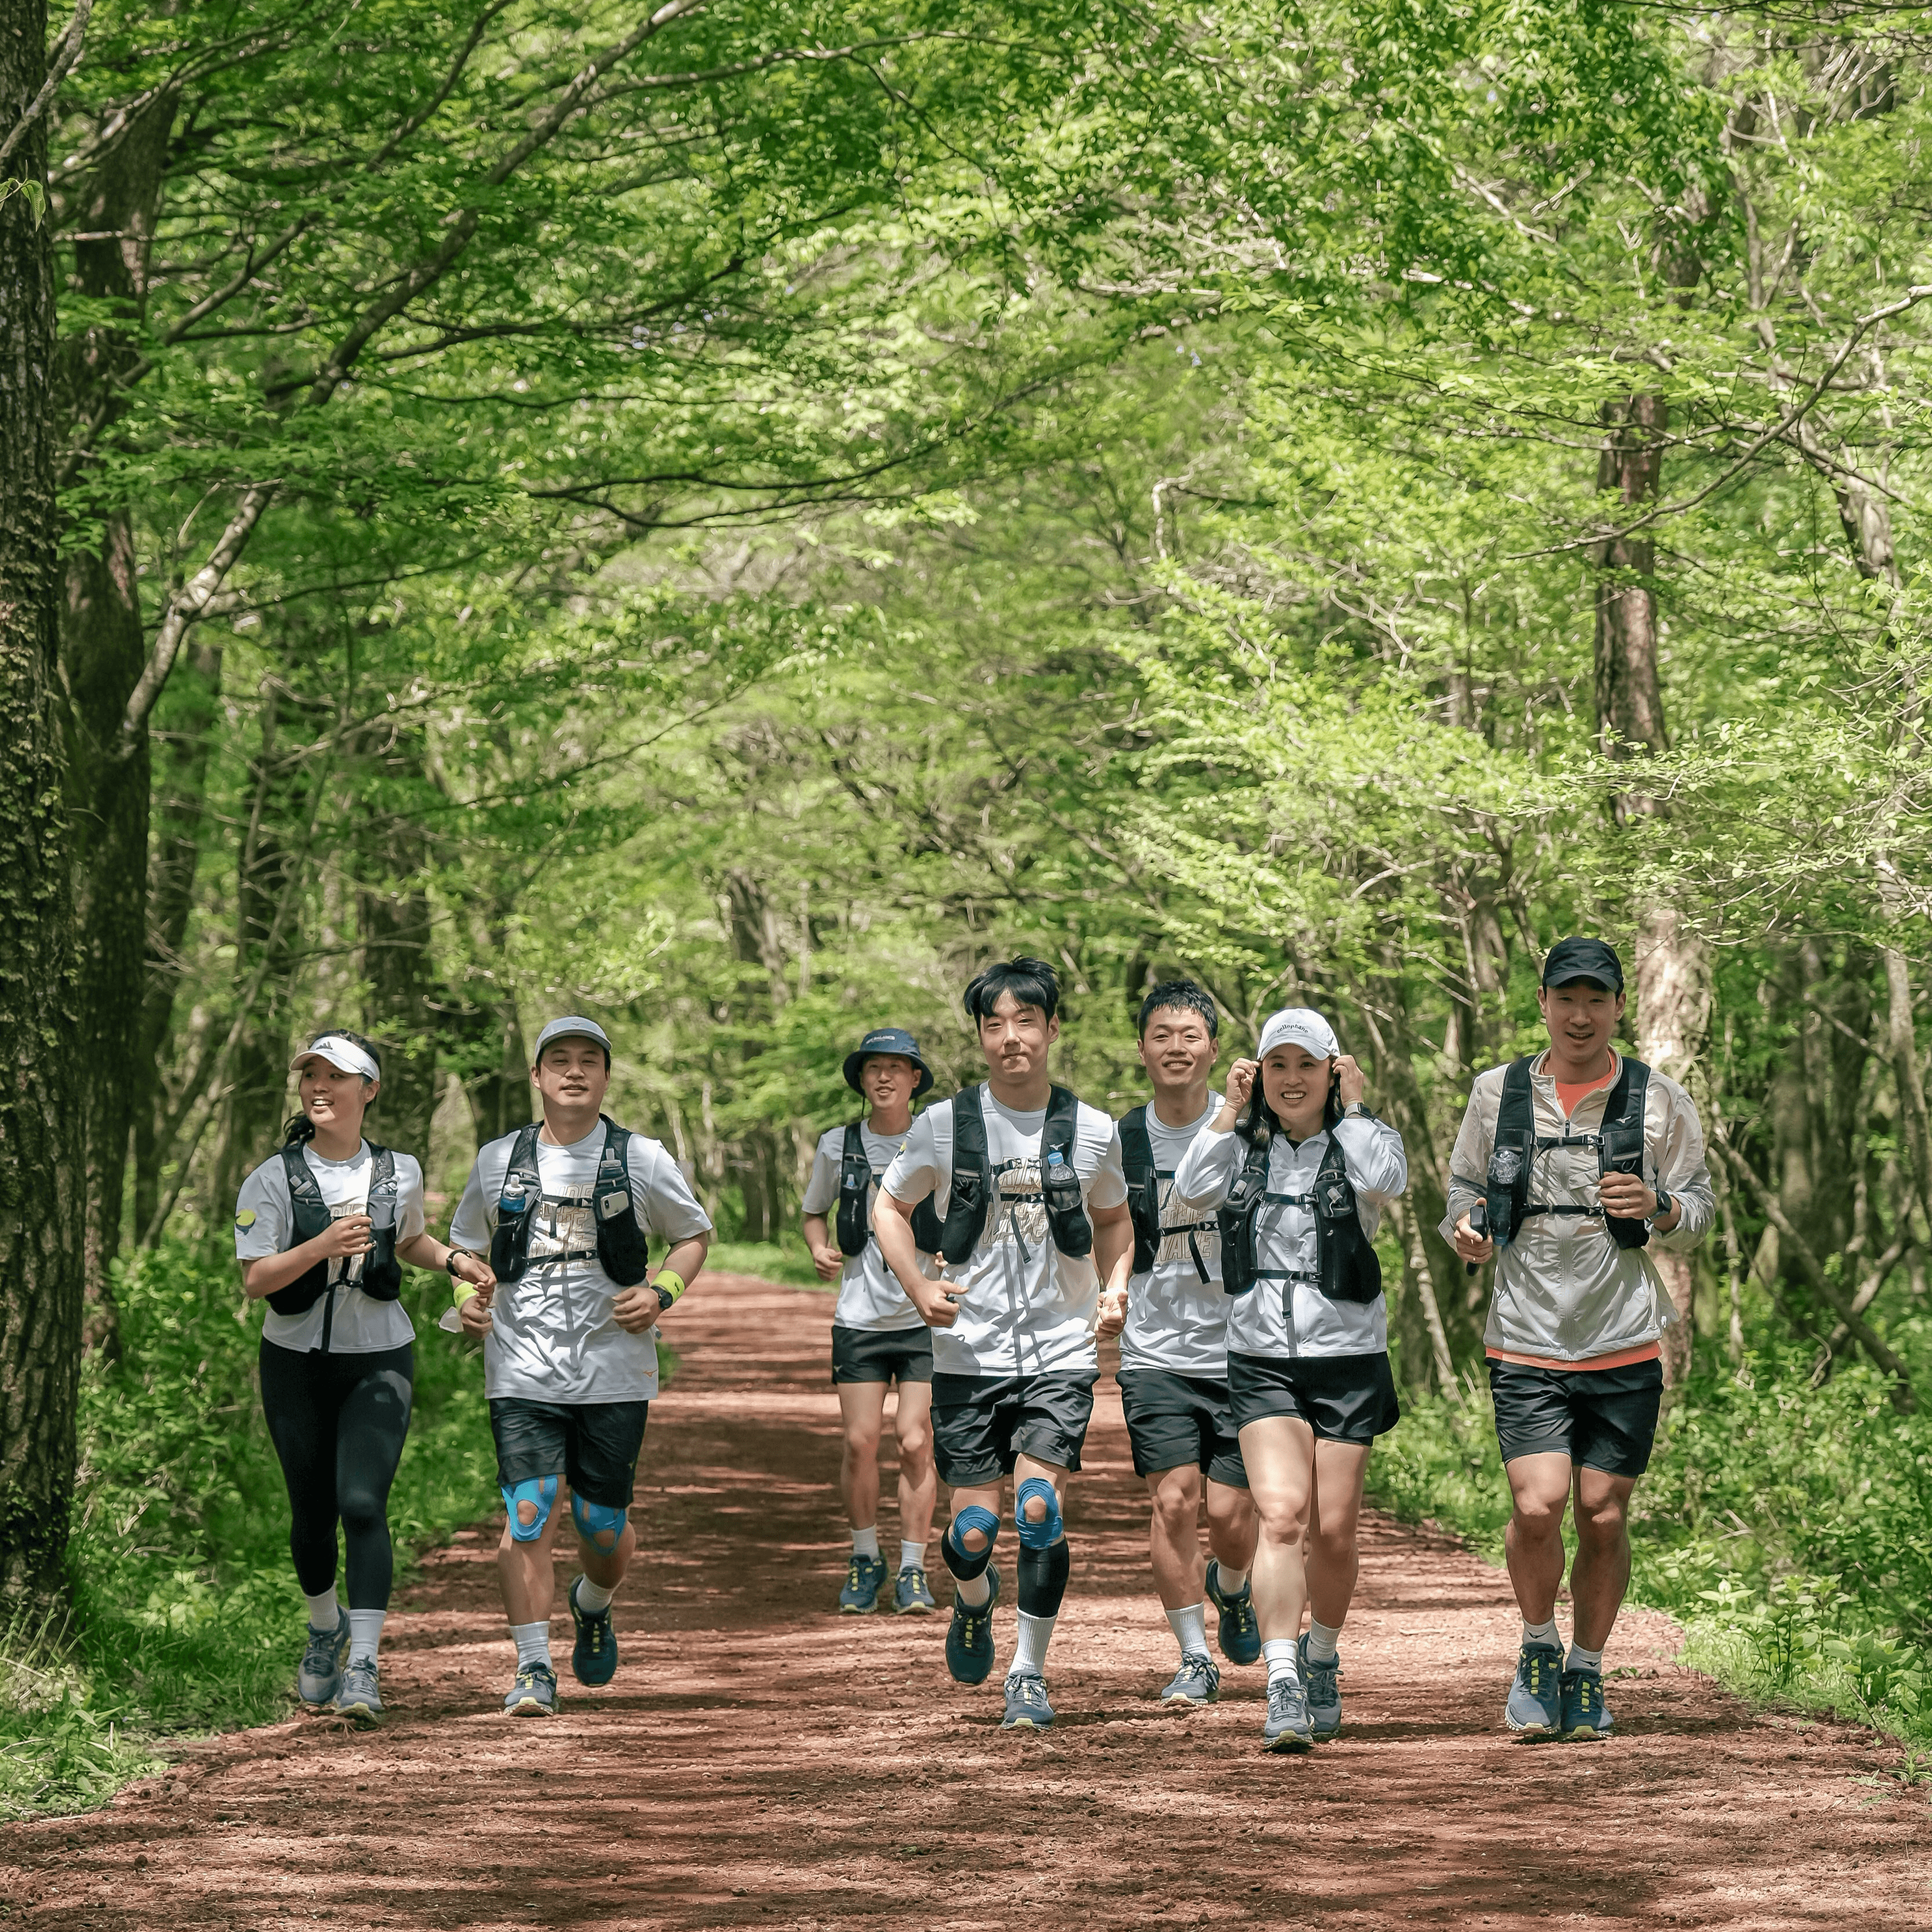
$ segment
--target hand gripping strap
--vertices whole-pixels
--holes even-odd
[[[607,1554],[615,1550],[628,1520],[628,1508],[614,1508],[585,1499],[573,1492],[571,1500],[571,1512],[580,1539]]]
[[[958,1511],[941,1540],[941,1552],[949,1571],[957,1579],[968,1580],[982,1574],[988,1564],[1000,1526],[999,1518],[992,1511],[978,1505],[969,1505]],[[984,1535],[987,1539],[986,1548],[977,1552],[966,1551],[959,1539],[974,1532]]]
[[[538,1478],[526,1478],[514,1486],[500,1486],[508,1512],[511,1533],[514,1540],[526,1543],[536,1541],[542,1536],[554,1509],[558,1490],[559,1478],[553,1474]],[[527,1524],[521,1520],[519,1513],[520,1506],[527,1502],[536,1510],[533,1518]]]
[[[1024,1550],[1046,1550],[1064,1536],[1064,1522],[1057,1496],[1052,1484],[1042,1478],[1029,1478],[1019,1484],[1016,1497],[1016,1513],[1019,1540]],[[1026,1504],[1035,1497],[1045,1498],[1046,1515],[1037,1522],[1030,1520],[1026,1513]]]

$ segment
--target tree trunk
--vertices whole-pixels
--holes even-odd
[[[432,982],[428,952],[431,919],[428,896],[419,890],[394,892],[376,887],[358,890],[358,904],[365,992],[364,1026],[381,1045],[382,1078],[374,1129],[382,1142],[427,1160],[430,1124],[436,1108],[436,1046],[430,998]]]
[[[535,1094],[530,1081],[530,1062],[514,1003],[507,1000],[466,1007],[450,1016],[450,1024],[470,1046],[473,1058],[483,1060],[482,1070],[468,1076],[464,1082],[478,1147],[522,1126],[535,1117]]]
[[[56,702],[59,584],[55,494],[55,289],[51,231],[17,184],[45,182],[47,122],[41,117],[26,128],[0,179],[0,701],[7,755],[0,769],[0,1618],[17,1637],[31,1639],[64,1594],[63,1565],[75,1471],[84,1202],[80,1162],[80,1048],[73,1006],[72,905]],[[45,79],[46,14],[43,0],[0,0],[0,130],[14,131]]]
[[[746,1065],[764,1052],[776,1012],[788,1001],[784,957],[777,922],[762,882],[736,867],[725,876],[724,905],[734,956],[742,965],[761,967],[766,984],[762,996],[750,989],[754,981],[750,973],[741,974],[740,998],[734,1003],[734,1017],[745,1036],[739,1052]],[[753,1122],[740,1136],[730,1163],[740,1182],[744,1210],[741,1238],[751,1242],[776,1241],[784,1222],[782,1161],[778,1137],[771,1123]]]

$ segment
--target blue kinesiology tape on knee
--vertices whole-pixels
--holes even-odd
[[[1042,1478],[1031,1478],[1020,1484],[1016,1498],[1016,1512],[1019,1540],[1024,1550],[1045,1550],[1063,1538],[1064,1522],[1058,1498],[1052,1484]],[[1038,1522],[1028,1520],[1028,1504],[1036,1497],[1045,1500],[1045,1515]]]
[[[999,1518],[992,1511],[977,1505],[968,1505],[953,1520],[940,1543],[942,1556],[950,1572],[958,1580],[970,1580],[983,1574],[991,1559],[994,1541],[1000,1528]],[[986,1538],[985,1547],[976,1553],[964,1548],[964,1535],[977,1532]]]
[[[1017,1562],[1017,1608],[1030,1616],[1050,1617],[1058,1614],[1064,1597],[1070,1573],[1070,1550],[1064,1537],[1045,1550],[1022,1548]]]
[[[541,1537],[554,1509],[558,1489],[558,1478],[554,1475],[526,1479],[513,1486],[499,1486],[505,1501],[513,1540],[520,1542],[533,1542]],[[520,1506],[526,1503],[532,1506],[535,1514],[527,1523],[520,1518]]]
[[[614,1508],[586,1501],[573,1492],[571,1502],[572,1514],[581,1540],[606,1553],[615,1551],[628,1520],[628,1509]]]

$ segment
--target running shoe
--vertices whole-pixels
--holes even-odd
[[[557,1699],[557,1681],[555,1670],[548,1664],[538,1663],[519,1666],[513,1687],[505,1699],[504,1708],[506,1713],[520,1715],[549,1715],[555,1713]]]
[[[989,1567],[985,1574],[991,1587],[986,1603],[976,1608],[966,1605],[956,1591],[945,1648],[948,1670],[956,1681],[968,1684],[980,1684],[989,1674],[994,1659],[990,1614],[1000,1594],[998,1570]]]
[[[1565,1670],[1562,1672],[1560,1737],[1568,1741],[1600,1741],[1611,1736],[1614,1724],[1605,1702],[1601,1671],[1586,1669]]]
[[[319,1631],[312,1626],[308,1628],[306,1647],[298,1667],[297,1688],[299,1701],[314,1707],[331,1706],[340,1688],[350,1640],[350,1625],[346,1610],[338,1610],[338,1622],[332,1631]]]
[[[1054,1724],[1054,1713],[1048,1698],[1044,1678],[1037,1672],[1014,1671],[1004,1680],[1005,1708],[1001,1728],[1045,1730]]]
[[[898,1614],[928,1614],[936,1609],[936,1601],[931,1593],[924,1569],[910,1565],[898,1572],[895,1583],[895,1610]]]
[[[1196,1706],[1214,1702],[1217,1699],[1220,1674],[1218,1668],[1204,1653],[1184,1652],[1178,1672],[1161,1693],[1162,1702]]]
[[[1262,1641],[1252,1603],[1251,1585],[1246,1582],[1238,1593],[1224,1592],[1220,1585],[1218,1562],[1210,1558],[1205,1568],[1205,1592],[1219,1612],[1218,1636],[1222,1653],[1230,1663],[1246,1666],[1258,1660],[1262,1654]]]
[[[876,1609],[878,1596],[888,1573],[883,1558],[861,1556],[854,1552],[850,1559],[846,1582],[839,1594],[837,1606],[842,1614],[862,1615],[872,1613]]]
[[[578,1590],[584,1579],[580,1576],[572,1583],[566,1597],[575,1633],[572,1660],[573,1674],[580,1682],[594,1688],[610,1682],[617,1666],[618,1651],[610,1609],[608,1605],[602,1612],[581,1610],[578,1601]]]
[[[1560,1735],[1563,1712],[1563,1652],[1559,1646],[1526,1643],[1521,1647],[1516,1675],[1506,1704],[1504,1721],[1509,1729],[1530,1739]]]
[[[1313,1742],[1306,1695],[1301,1684],[1283,1676],[1270,1681],[1268,1688],[1268,1713],[1263,1731],[1263,1748],[1268,1752],[1298,1754],[1311,1750]]]
[[[1308,1637],[1306,1633],[1298,1640],[1299,1659],[1312,1736],[1316,1742],[1331,1740],[1342,1728],[1342,1701],[1337,1680],[1340,1673],[1339,1658],[1326,1663],[1311,1660],[1308,1651]]]
[[[380,1721],[382,1708],[379,1688],[377,1663],[374,1658],[364,1658],[349,1662],[332,1705],[335,1714],[368,1725]]]

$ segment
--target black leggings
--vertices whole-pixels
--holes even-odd
[[[259,1360],[264,1414],[285,1478],[291,1505],[290,1548],[303,1594],[320,1596],[332,1586],[337,1573],[337,1522],[344,1533],[348,1606],[352,1609],[386,1610],[392,1582],[393,1556],[386,1506],[407,1432],[412,1394],[413,1344],[373,1353],[339,1354],[291,1350],[263,1340]]]

